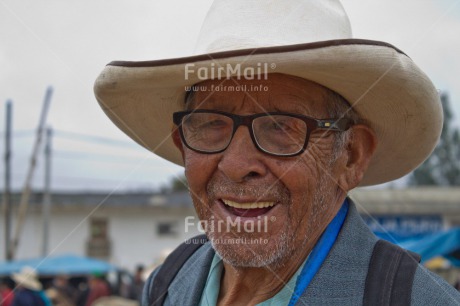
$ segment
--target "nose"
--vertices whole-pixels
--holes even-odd
[[[240,126],[236,131],[231,142],[227,148],[222,154],[222,157],[218,165],[218,169],[226,175],[231,180],[239,183],[266,175],[267,171],[266,165],[263,162],[264,155],[255,146],[250,136],[248,128],[244,126]]]

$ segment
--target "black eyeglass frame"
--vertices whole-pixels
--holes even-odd
[[[173,112],[173,122],[178,127],[180,136],[182,141],[186,147],[196,152],[206,154],[215,154],[220,153],[226,150],[230,144],[238,127],[243,126],[247,127],[253,143],[258,150],[271,156],[284,157],[293,157],[301,154],[306,150],[309,140],[310,134],[317,129],[326,129],[332,131],[342,132],[348,130],[353,124],[351,120],[347,118],[333,119],[317,119],[300,114],[285,112],[268,112],[249,115],[238,115],[231,113],[216,110],[196,109],[198,110]],[[260,146],[255,138],[252,124],[255,119],[266,116],[272,116],[274,115],[280,115],[293,117],[301,120],[307,125],[307,132],[305,138],[303,147],[296,153],[284,154],[278,154],[267,151]],[[186,141],[182,126],[182,121],[184,117],[193,113],[211,113],[223,115],[232,119],[233,123],[233,130],[231,136],[227,145],[222,149],[214,151],[204,151],[191,147]]]

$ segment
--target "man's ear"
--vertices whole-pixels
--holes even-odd
[[[375,132],[369,127],[365,125],[359,124],[351,127],[351,136],[346,147],[346,152],[343,152],[347,157],[343,165],[342,172],[339,176],[339,184],[344,190],[348,191],[359,185],[367,169],[377,146],[377,138]]]
[[[179,129],[176,127],[174,127],[172,131],[172,136],[171,134],[174,143],[176,147],[180,150],[182,157],[183,161],[184,159],[184,153],[183,144],[179,133]]]

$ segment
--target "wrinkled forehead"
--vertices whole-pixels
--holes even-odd
[[[253,79],[235,78],[219,80],[207,80],[199,83],[192,87],[192,89],[187,98],[186,104],[187,109],[215,109],[235,113],[256,113],[274,111],[282,111],[322,117],[326,116],[326,104],[327,94],[330,90],[318,84],[298,77],[281,74],[269,74],[267,79]]]

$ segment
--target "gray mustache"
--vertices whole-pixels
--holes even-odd
[[[269,199],[287,200],[290,198],[290,194],[287,188],[279,181],[273,184],[262,185],[246,184],[242,183],[237,185],[233,182],[230,182],[226,180],[212,178],[207,186],[207,192],[209,197],[215,199],[219,196],[226,195],[230,195],[238,197],[249,197],[259,199],[264,199],[271,198]]]

